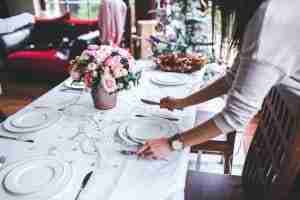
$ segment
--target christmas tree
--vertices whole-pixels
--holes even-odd
[[[202,0],[167,0],[159,2],[156,11],[157,14],[158,24],[156,28],[157,32],[149,39],[152,44],[152,51],[154,56],[156,57],[163,54],[174,53],[193,54],[197,54],[206,56],[210,62],[214,61],[214,54],[212,50],[211,29],[211,18],[209,14],[207,3]]]

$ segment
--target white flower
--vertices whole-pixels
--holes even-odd
[[[118,83],[118,88],[121,89],[125,86],[124,85],[123,83]]]
[[[87,52],[84,51],[81,55],[80,58],[80,60],[88,60],[89,58],[89,54],[88,56]]]
[[[166,29],[166,34],[167,40],[174,41],[176,41],[177,37],[175,30],[170,26],[167,26]]]
[[[94,63],[89,63],[87,68],[89,71],[93,71],[97,69],[98,68],[96,64]]]
[[[128,74],[128,71],[124,68],[118,67],[113,70],[113,74],[115,78],[119,78],[125,76],[129,75]]]
[[[92,75],[95,79],[96,77],[97,79],[98,73],[97,71],[93,71],[92,74]]]

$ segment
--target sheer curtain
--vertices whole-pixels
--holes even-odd
[[[66,12],[66,4],[60,0],[33,0],[34,9],[36,16],[47,17],[51,17],[60,16]]]

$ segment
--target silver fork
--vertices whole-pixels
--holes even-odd
[[[6,157],[4,156],[0,156],[0,169],[1,167],[6,161]]]

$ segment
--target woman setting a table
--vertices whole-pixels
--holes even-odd
[[[149,140],[138,150],[138,154],[142,157],[149,159],[165,159],[172,151],[180,150],[186,147],[202,143],[221,134],[225,134],[235,130],[239,132],[243,131],[250,120],[259,110],[265,97],[273,86],[278,84],[282,84],[293,92],[299,93],[300,89],[300,59],[299,55],[300,49],[300,42],[298,36],[300,29],[299,14],[298,9],[300,2],[295,0],[287,2],[283,0],[262,0],[256,1],[241,0],[237,1],[224,1],[212,2],[216,4],[222,4],[220,8],[226,18],[222,20],[224,31],[222,34],[223,39],[229,38],[233,47],[237,47],[238,54],[232,67],[225,77],[221,78],[205,88],[187,97],[181,99],[168,97],[160,99],[160,107],[171,110],[194,105],[204,102],[224,94],[228,95],[227,102],[222,112],[207,122],[169,138],[160,138]],[[234,30],[231,35],[228,30]]]

